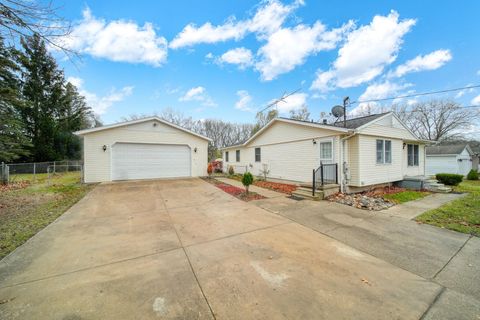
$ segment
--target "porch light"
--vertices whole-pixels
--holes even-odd
[[[197,153],[197,147],[195,147],[194,150],[195,153]]]
[[[102,148],[105,153],[107,149],[107,148],[106,144],[105,146],[104,144]]]
[[[315,146],[316,144],[317,143],[315,139],[312,139],[312,142]]]
[[[403,149],[405,149],[406,145],[405,141],[403,144]]]

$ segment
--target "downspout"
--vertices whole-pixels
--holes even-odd
[[[347,181],[346,176],[347,162],[345,158],[345,152],[346,148],[345,145],[345,141],[349,139],[357,134],[355,131],[351,131],[354,132],[342,138],[341,139],[342,144],[341,159],[341,168],[340,173],[341,173],[340,177],[341,179],[340,190],[343,194],[344,193],[346,189]]]

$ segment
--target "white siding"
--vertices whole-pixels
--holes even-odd
[[[395,138],[409,140],[417,140],[394,116],[390,114],[390,115],[371,124],[364,128],[358,131],[359,133],[367,135],[372,135],[382,137]]]
[[[359,170],[360,166],[359,145],[359,136],[357,135],[347,140],[348,158],[347,158],[350,176],[350,180],[349,184],[355,186],[360,185],[360,174]]]
[[[404,175],[402,168],[403,155],[402,153],[403,141],[399,139],[386,139],[392,141],[392,164],[376,164],[376,141],[379,137],[360,135],[358,137],[359,154],[360,152],[359,161],[358,181],[352,182],[349,185],[356,186],[365,186],[389,182],[399,181],[403,179]]]
[[[428,155],[426,163],[426,175],[434,175],[438,173],[452,173],[456,174],[458,171],[457,159],[455,155],[447,156],[436,156]]]
[[[317,128],[306,127],[301,125],[277,122],[260,135],[246,147],[224,149],[223,158],[225,162],[224,169],[227,170],[229,165],[233,165],[237,169],[237,173],[242,173],[246,166],[253,175],[259,175],[263,167],[265,163],[270,171],[269,177],[273,178],[303,182],[310,182],[312,179],[312,170],[318,168],[320,164],[320,151],[319,146],[321,141],[333,141],[333,152],[334,162],[338,162],[340,149],[339,138],[334,131]],[[261,162],[255,162],[255,147],[261,147]],[[235,154],[236,150],[241,150],[240,162],[235,162]],[[225,161],[225,151],[229,151],[229,162]],[[315,138],[316,144],[312,143]]]
[[[84,136],[84,176],[86,183],[107,181],[111,181],[111,146],[118,142],[131,143],[177,144],[188,145],[191,149],[192,176],[202,176],[206,175],[208,153],[208,141],[183,131],[154,120],[145,122],[89,133]],[[103,151],[102,146],[107,145],[107,151]],[[192,151],[197,147],[197,152]],[[152,125],[155,121],[156,126]]]

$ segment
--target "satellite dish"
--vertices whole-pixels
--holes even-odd
[[[344,107],[339,105],[337,105],[332,108],[331,112],[334,116],[338,118],[344,115]]]

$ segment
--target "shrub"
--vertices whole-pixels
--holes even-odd
[[[230,175],[234,175],[235,171],[234,173],[234,169],[233,166],[229,166],[228,170],[228,174]]]
[[[467,176],[468,181],[469,180],[478,180],[479,178],[479,174],[477,170],[471,169]]]
[[[457,186],[463,179],[463,175],[456,174],[442,173],[438,173],[440,174],[436,174],[436,179],[440,182],[446,185],[448,185]]]
[[[213,171],[213,167],[212,163],[209,163],[207,168],[207,172],[209,176],[211,175]]]
[[[247,195],[249,191],[249,186],[252,184],[254,179],[252,174],[249,172],[247,172],[243,174],[242,179],[242,184],[245,186],[246,190]]]

